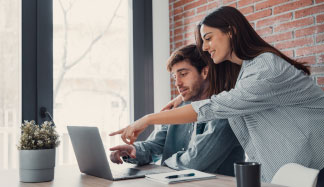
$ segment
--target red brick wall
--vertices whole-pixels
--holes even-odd
[[[194,43],[194,29],[196,25],[207,13],[220,6],[226,5],[238,8],[248,19],[259,34],[268,42],[292,58],[308,62],[311,67],[312,76],[318,85],[324,90],[324,0],[169,0],[170,38],[170,52],[183,45]],[[172,97],[178,94],[171,80],[171,92]]]

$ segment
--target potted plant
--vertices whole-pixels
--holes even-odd
[[[30,121],[25,121],[21,126],[21,136],[18,147],[19,151],[20,171],[19,169],[20,179],[21,182],[42,182],[49,181],[53,180],[54,176],[55,158],[55,149],[59,144],[59,136],[55,129],[55,127],[52,122],[46,121],[40,125],[36,124],[34,120]]]

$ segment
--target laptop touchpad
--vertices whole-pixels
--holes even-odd
[[[126,174],[131,175],[136,175],[141,171],[138,169],[132,168],[128,168]]]

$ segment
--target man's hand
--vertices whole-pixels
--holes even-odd
[[[123,162],[121,158],[121,157],[126,156],[130,156],[132,158],[136,158],[136,150],[134,146],[133,145],[129,145],[125,144],[127,145],[121,145],[110,148],[110,151],[114,151],[110,154],[110,159],[113,163],[122,164]]]

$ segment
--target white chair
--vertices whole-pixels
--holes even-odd
[[[276,173],[273,178],[271,182],[272,184],[276,184],[281,185],[292,187],[316,187],[317,177],[319,173],[319,170],[305,167],[299,164],[293,163],[288,163],[280,168]]]

